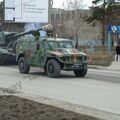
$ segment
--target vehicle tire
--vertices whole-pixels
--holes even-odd
[[[18,65],[20,73],[28,74],[27,73],[29,72],[30,68],[30,67],[26,62],[25,58],[23,57],[21,57],[18,62]]]
[[[86,69],[74,70],[74,73],[76,77],[84,77],[87,73],[87,67]]]
[[[49,77],[55,78],[60,76],[61,68],[59,62],[53,59],[50,59],[47,63],[46,68],[46,72]]]

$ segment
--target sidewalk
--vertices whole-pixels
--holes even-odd
[[[115,60],[109,67],[106,67],[111,70],[115,70],[120,71],[120,61],[116,62]]]
[[[107,67],[94,65],[88,65],[89,68],[99,69],[103,69],[116,71],[120,71],[120,59],[118,62],[114,61],[113,61],[111,65]]]
[[[114,60],[110,66],[109,65],[108,69],[118,71],[120,71],[120,56],[118,56],[118,61],[116,61],[116,56],[115,54]]]

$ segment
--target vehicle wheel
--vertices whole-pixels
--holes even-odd
[[[20,70],[20,72],[25,74],[29,72],[30,68],[30,67],[26,62],[25,58],[23,57],[21,57],[18,62],[19,72]]]
[[[61,68],[59,62],[53,59],[50,59],[47,63],[46,68],[46,72],[48,76],[54,78],[59,77]]]
[[[86,69],[74,70],[74,75],[75,73],[76,77],[84,77],[87,73],[87,67]]]

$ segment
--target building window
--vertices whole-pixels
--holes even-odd
[[[65,13],[61,14],[61,19],[64,20],[65,18],[65,14],[63,14]]]
[[[72,19],[71,17],[72,21],[75,17],[75,11],[72,11],[71,15],[72,13]]]
[[[60,18],[59,14],[56,14],[56,20],[59,20]]]
[[[54,15],[51,15],[51,20],[54,20]]]
[[[66,17],[67,21],[68,20],[72,17],[71,16],[70,12],[65,13],[67,14]]]

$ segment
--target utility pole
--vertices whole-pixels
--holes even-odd
[[[51,23],[51,16],[52,12],[53,0],[49,0],[49,6],[48,10],[49,8],[48,15],[48,23]]]
[[[103,26],[102,37],[102,44],[104,47],[105,43],[105,30],[106,18],[106,9],[105,11],[106,7],[105,9],[106,5],[106,1],[104,0],[103,6],[104,12],[103,20],[103,24],[102,28]]]

